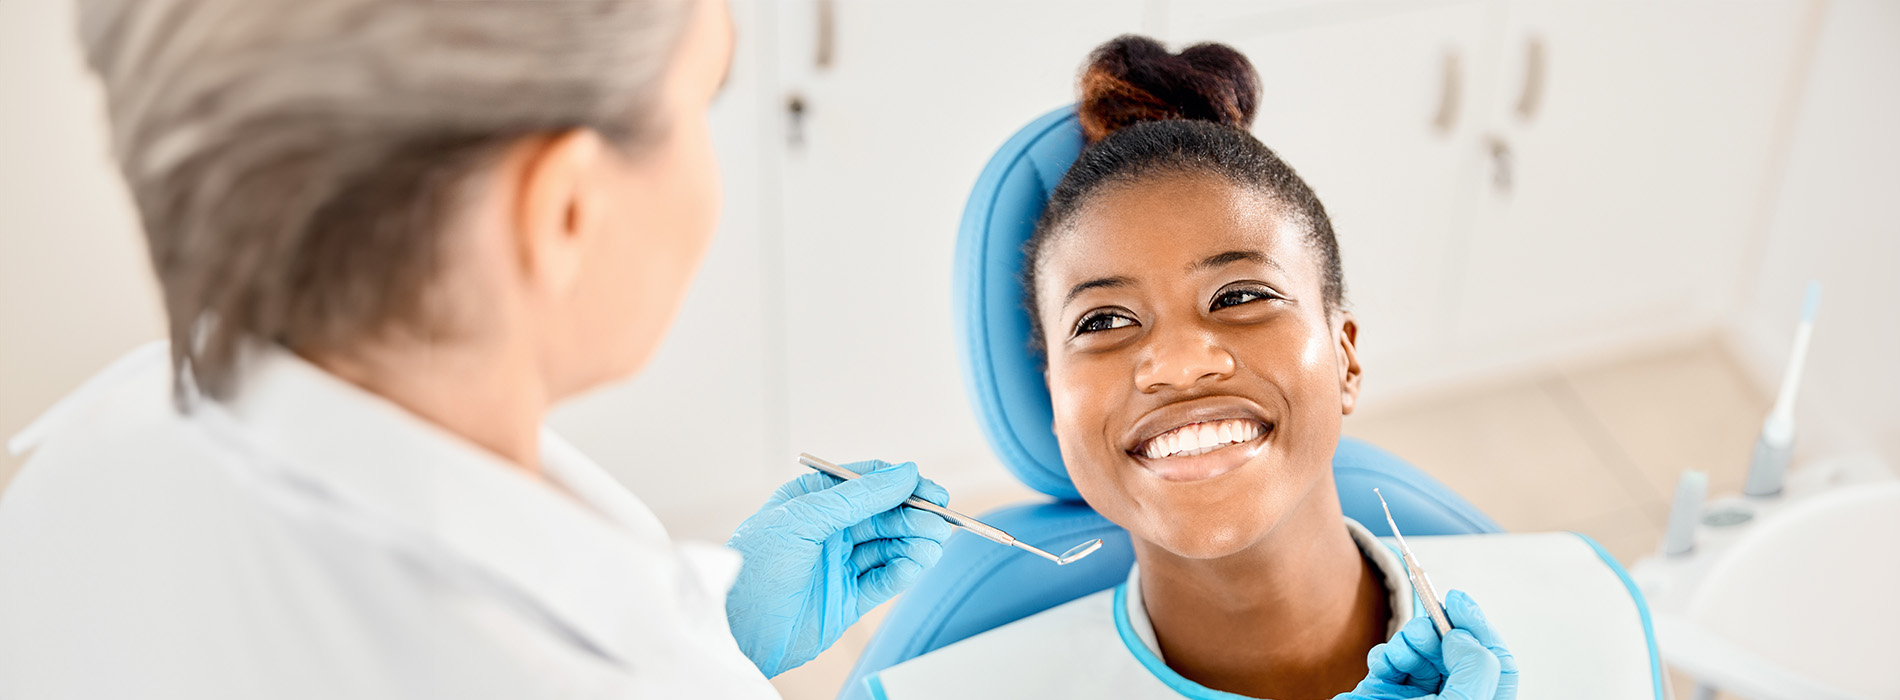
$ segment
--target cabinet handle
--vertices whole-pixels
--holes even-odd
[[[1497,134],[1486,134],[1485,145],[1490,158],[1491,166],[1492,183],[1495,191],[1501,195],[1510,195],[1514,185],[1513,154],[1510,144]]]
[[[1524,63],[1525,67],[1525,77],[1516,107],[1516,111],[1521,120],[1528,122],[1536,116],[1540,108],[1545,88],[1547,68],[1547,53],[1543,39],[1535,34],[1526,38]]]
[[[808,108],[805,98],[800,94],[795,92],[787,95],[784,105],[787,120],[785,135],[789,147],[797,148],[804,145],[805,137],[805,124]]]
[[[835,58],[835,42],[836,28],[835,24],[836,8],[835,0],[818,0],[816,9],[817,13],[814,65],[819,70],[829,69],[833,65]]]
[[[1441,87],[1439,103],[1431,126],[1441,135],[1448,136],[1456,126],[1462,97],[1462,76],[1460,56],[1455,49],[1449,49],[1444,52],[1441,62]]]

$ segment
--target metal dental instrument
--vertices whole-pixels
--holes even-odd
[[[903,505],[936,514],[955,526],[962,528],[991,541],[1025,550],[1061,565],[1074,562],[1092,553],[1101,547],[1102,540],[1096,539],[1080,544],[1057,556],[1018,540],[1004,531],[984,523],[972,517],[914,496],[904,501]],[[802,453],[798,457],[800,464],[838,478],[847,480],[860,478],[859,474],[807,453]]]
[[[1409,578],[1428,615],[1441,636],[1449,633],[1452,628],[1440,599],[1423,568],[1419,564],[1415,556],[1406,544],[1379,489],[1375,488],[1375,493],[1379,498],[1387,520],[1401,554]]]

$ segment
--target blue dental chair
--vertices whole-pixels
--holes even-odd
[[[1088,539],[1102,538],[1103,548],[1085,559],[1058,569],[1046,560],[959,531],[946,543],[943,559],[898,601],[864,651],[840,695],[840,700],[871,700],[865,676],[971,636],[1113,586],[1125,579],[1135,559],[1128,534],[1086,505],[1067,476],[1053,432],[1051,401],[1038,360],[1030,351],[1029,323],[1020,286],[1022,251],[1053,189],[1084,147],[1074,108],[1066,107],[1037,118],[1007,141],[982,172],[966,207],[960,229],[955,270],[958,339],[969,393],[987,438],[1003,462],[1022,482],[1056,500],[1011,506],[982,515],[982,519],[1041,549],[1059,552]],[[1394,518],[1408,536],[1502,532],[1501,528],[1472,505],[1402,459],[1362,441],[1342,437],[1332,464],[1343,512],[1379,535],[1390,535],[1372,488],[1378,487],[1389,501]]]

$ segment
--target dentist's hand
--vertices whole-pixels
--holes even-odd
[[[805,663],[833,644],[861,615],[912,585],[923,571],[937,562],[953,527],[937,515],[899,505],[912,494],[940,505],[948,503],[948,492],[920,475],[915,464],[894,465],[872,461],[843,465],[865,475],[850,482],[819,473],[805,474],[777,489],[762,509],[742,523],[726,545],[742,553],[745,560],[727,600],[728,621],[740,648],[768,678]]]
[[[1519,673],[1516,660],[1471,597],[1454,589],[1446,596],[1446,611],[1454,629],[1441,638],[1427,616],[1410,620],[1393,639],[1374,648],[1368,657],[1369,676],[1352,692],[1338,696],[1334,700],[1516,700]]]

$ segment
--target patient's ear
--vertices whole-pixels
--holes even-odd
[[[1337,346],[1342,408],[1342,415],[1349,415],[1353,412],[1360,389],[1361,367],[1357,358],[1356,341],[1356,320],[1350,312],[1341,311],[1336,314],[1337,320],[1334,327],[1334,334]]]

